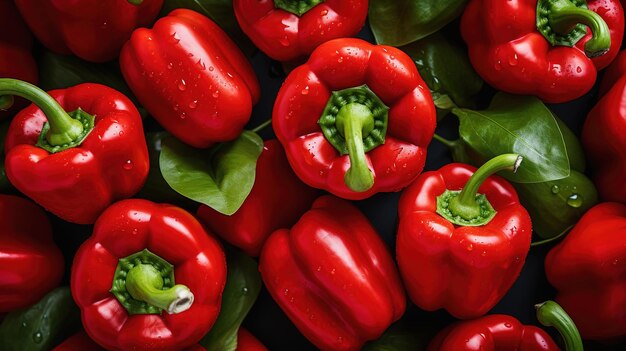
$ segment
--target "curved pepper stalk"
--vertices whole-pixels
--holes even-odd
[[[345,183],[352,191],[363,192],[368,190],[374,185],[374,177],[367,164],[365,154],[380,145],[384,144],[388,121],[388,107],[365,85],[333,92],[318,122],[327,140],[342,154],[349,154],[350,166],[345,175]]]
[[[146,249],[125,258],[120,259],[115,274],[111,291],[122,305],[126,308],[129,314],[159,314],[164,310],[171,314],[183,312],[189,309],[193,305],[194,296],[188,287],[181,285],[174,285],[174,277],[173,266],[165,260]]]
[[[549,327],[555,327],[561,335],[564,341],[567,351],[583,351],[583,345],[581,337],[575,324],[566,312],[560,305],[553,301],[548,301],[536,305],[537,313],[537,318],[542,325]]]
[[[491,175],[506,169],[516,172],[523,159],[519,154],[503,154],[492,159],[479,168],[471,177],[466,184],[462,191],[455,191],[447,190],[437,198],[437,213],[451,222],[457,225],[466,226],[481,226],[490,222],[496,214],[496,212],[491,205],[485,195],[478,194],[478,190],[482,183]]]
[[[13,95],[19,96],[31,101],[39,107],[44,113],[48,121],[42,129],[37,145],[51,153],[59,152],[80,145],[93,129],[94,125],[94,116],[86,113],[79,108],[75,111],[68,113],[61,107],[57,101],[45,92],[34,85],[24,81],[8,78],[0,78],[0,107],[5,108],[10,103]]]
[[[586,8],[587,4],[585,0],[539,0],[537,4],[537,28],[549,42],[553,45],[573,46],[587,34],[587,25],[591,30],[593,36],[585,45],[585,54],[591,58],[603,55],[611,48],[611,40],[609,27],[599,14]]]

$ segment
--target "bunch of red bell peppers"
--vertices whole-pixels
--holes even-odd
[[[398,350],[565,350],[625,349],[626,333],[626,120],[626,52],[619,52],[624,35],[624,9],[618,0],[468,0],[463,7],[449,1],[329,0],[235,0],[224,3],[158,0],[70,1],[0,0],[0,186],[0,225],[0,336],[1,350],[195,350],[252,351],[294,349],[347,350],[373,349]],[[533,218],[510,180],[538,159],[514,147],[483,160],[481,167],[449,162],[432,141],[441,112],[460,110],[440,89],[447,77],[427,68],[425,49],[416,54],[409,46],[443,27],[443,35],[455,34],[473,75],[490,85],[476,97],[476,107],[495,90],[538,97],[542,102],[589,104],[588,115],[578,124],[589,170],[603,202],[591,208],[567,232],[543,242],[533,239]],[[71,292],[70,308],[80,311],[80,323],[69,329],[44,327],[61,323],[49,293],[61,285]],[[368,14],[404,25],[390,42],[374,27],[375,42],[364,28]],[[395,327],[409,323],[413,334],[428,335],[419,346],[410,335],[394,335]],[[129,85],[125,94],[110,86],[111,76]],[[243,269],[232,258],[247,255],[254,269]],[[145,188],[173,195],[161,204]],[[528,278],[529,274],[544,277],[554,289]],[[145,135],[156,131],[165,136],[155,143]],[[539,326],[527,317],[534,305]],[[556,338],[543,327],[554,327],[562,337]],[[255,303],[262,283],[267,291]],[[65,84],[68,74],[79,84]]]

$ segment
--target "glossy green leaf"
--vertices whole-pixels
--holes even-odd
[[[534,231],[540,237],[545,239],[554,238],[574,226],[585,213],[598,202],[598,195],[594,183],[584,174],[585,168],[585,160],[583,148],[573,132],[558,118],[556,119],[564,138],[571,169],[570,175],[566,178],[539,183],[525,183],[513,184],[517,191],[522,204],[528,211],[531,216]]]
[[[232,0],[165,0],[161,12],[161,16],[165,16],[174,9],[181,8],[191,9],[204,15],[216,22],[243,51],[249,55],[257,51],[255,47],[243,32],[240,27],[235,16],[233,7]]]
[[[467,0],[369,0],[369,22],[376,40],[380,44],[395,46],[402,46],[423,38],[437,31],[460,15],[465,7]]]
[[[464,49],[454,45],[440,32],[400,48],[413,59],[419,71],[420,75],[432,92],[436,107],[441,110],[450,110],[455,107],[464,107],[471,108],[475,107],[474,97],[479,93],[483,86],[483,81],[474,70]]]
[[[553,114],[553,115],[557,122],[563,136],[564,142],[567,150],[567,154],[570,162],[570,168],[580,172],[584,172],[586,167],[586,161],[584,151],[582,145],[575,134],[573,132],[563,121]]]
[[[12,312],[6,315],[0,326],[0,350],[7,351],[48,351],[74,333],[80,329],[80,311],[73,301],[69,287],[60,287],[50,292],[34,305],[26,309]]]
[[[237,348],[237,333],[243,321],[254,304],[260,292],[262,284],[261,278],[256,261],[237,250],[233,250],[229,251],[227,264],[228,270],[227,282],[223,293],[220,313],[216,322],[209,332],[199,343],[208,351],[235,351]]]
[[[522,204],[528,211],[532,219],[533,229],[538,236],[546,239],[555,237],[574,226],[585,213],[598,202],[598,194],[593,182],[582,173],[572,170],[569,176],[565,178],[541,183],[514,183]]]
[[[525,158],[517,173],[503,173],[502,176],[514,182],[521,183],[535,183],[566,178],[570,173],[570,166],[566,148],[561,130],[551,111],[538,99],[534,97],[512,95],[499,93],[494,98],[489,108],[482,111],[477,111],[466,109],[454,109],[453,113],[458,116],[460,121],[459,134],[464,143],[484,160],[506,153],[518,153]]]
[[[256,162],[263,149],[263,141],[256,133],[245,131],[234,141],[219,144],[207,150],[201,150],[190,147],[172,137],[163,140],[159,162],[162,175],[171,188],[185,197],[204,204],[226,215],[231,215],[237,211],[250,192],[254,183],[256,171]]]

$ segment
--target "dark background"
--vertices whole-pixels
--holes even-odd
[[[523,270],[519,278],[509,292],[491,312],[512,315],[525,324],[539,325],[535,317],[534,304],[555,298],[555,291],[547,282],[544,271],[543,261],[552,244],[541,247],[531,248]],[[269,350],[317,350],[299,332],[275,303],[264,288],[257,302],[243,324],[264,343]],[[254,110],[250,124],[250,128],[260,124],[270,118],[274,100],[285,76],[279,63],[273,61],[258,51],[251,59],[260,81],[262,94],[261,100]],[[383,193],[355,203],[368,217],[387,244],[391,252],[395,252],[395,230],[399,193]],[[71,259],[81,243],[91,234],[92,227],[69,224],[49,215],[54,227],[55,239],[64,252],[67,266],[66,283],[68,282]],[[408,301],[405,318],[417,333],[423,334],[426,339],[446,325],[455,320],[444,311],[429,313],[420,310]],[[577,100],[564,104],[549,106],[578,136],[587,113],[597,100],[597,86],[592,92]],[[442,144],[433,141],[429,147],[425,170],[433,170],[452,162],[449,152]],[[458,122],[455,117],[449,116],[438,124],[437,133],[452,139],[456,138]],[[605,345],[586,342],[585,350],[626,351],[626,342],[610,345]],[[494,92],[491,88],[486,87],[479,97],[481,107],[485,107]],[[372,42],[373,37],[367,24],[358,36]],[[260,133],[264,140],[275,137],[270,127]],[[551,329],[555,341],[560,342],[560,337]],[[452,28],[459,23],[452,23]]]

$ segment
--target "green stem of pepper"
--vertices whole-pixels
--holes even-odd
[[[542,325],[549,327],[555,327],[561,335],[566,346],[566,351],[583,351],[583,344],[578,329],[573,321],[560,305],[553,301],[546,301],[546,302],[536,305],[537,313],[537,318]]]
[[[458,197],[455,197],[450,200],[449,208],[453,215],[458,215],[466,219],[474,218],[480,215],[480,208],[476,200],[479,188],[488,177],[502,170],[508,169],[515,172],[522,160],[521,156],[517,154],[503,154],[492,159],[479,168],[470,178],[461,192]]]
[[[143,2],[143,0],[126,0],[131,4],[137,6],[141,5]]]
[[[176,285],[168,289],[163,290],[163,279],[155,267],[148,264],[139,264],[132,268],[128,273],[126,279],[126,289],[135,300],[143,301],[151,305],[165,310],[171,314],[179,313],[188,310],[193,303],[194,297],[189,288],[183,285]]]
[[[325,0],[274,0],[274,5],[275,7],[292,13],[298,16],[302,16],[311,9],[324,1]]]
[[[83,139],[90,130],[86,132],[86,125],[80,121],[72,117],[60,106],[58,102],[44,91],[33,85],[27,82],[15,79],[7,78],[0,78],[0,101],[6,101],[5,96],[19,96],[31,101],[39,107],[45,114],[49,124],[49,129],[44,136],[50,146],[59,146],[68,145]]]
[[[505,154],[495,157],[487,162],[474,173],[467,182],[464,188],[460,191],[447,190],[437,198],[437,213],[451,222],[457,225],[464,226],[480,226],[489,223],[496,213],[484,194],[478,194],[478,190],[482,183],[491,175],[499,171],[507,169],[511,170],[515,173],[523,158],[517,154]]]
[[[345,184],[352,190],[358,192],[363,192],[368,190],[373,186],[374,182],[373,175],[368,166],[365,155],[365,149],[363,141],[364,132],[366,133],[374,129],[374,119],[371,110],[364,105],[357,103],[351,103],[342,107],[337,115],[337,128],[343,132],[349,155],[350,163],[350,167],[345,175]]]
[[[543,240],[536,242],[532,242],[530,246],[533,247],[537,247],[545,245],[558,240],[562,238],[569,233],[569,232],[573,227],[573,225],[572,225],[559,234],[553,237]]]
[[[253,129],[251,131],[258,134],[261,131],[272,124],[272,120],[271,118],[256,127]]]
[[[451,149],[455,148],[458,144],[458,140],[456,141],[452,141],[448,139],[444,138],[437,134],[434,134],[432,138],[438,141],[447,147]]]
[[[585,52],[588,57],[596,57],[604,54],[610,49],[611,45],[610,31],[607,24],[599,14],[584,7],[579,6],[571,0],[539,0],[537,9],[538,17],[538,28],[551,43],[560,45],[569,44],[574,45],[585,34],[584,29],[576,29],[577,25],[584,25],[589,27],[592,33],[592,37],[585,45]]]
[[[585,45],[585,53],[591,57],[600,56],[610,49],[611,43],[610,31],[607,24],[600,15],[590,10],[576,7],[571,5],[557,8],[559,10],[552,11],[550,17],[550,22],[553,28],[562,34],[568,32],[571,28],[573,24],[579,23],[588,26],[592,32],[592,37]]]

